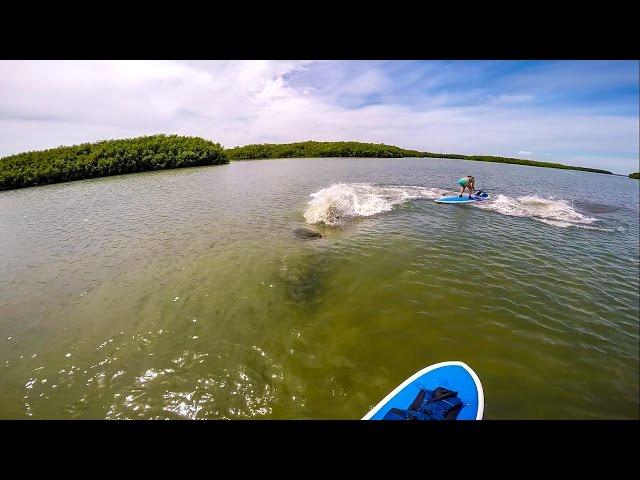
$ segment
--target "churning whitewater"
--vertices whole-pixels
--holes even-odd
[[[565,228],[572,226],[594,229],[600,228],[589,226],[598,221],[598,219],[581,214],[571,205],[565,200],[560,199],[544,198],[532,195],[513,198],[505,195],[499,194],[494,200],[475,205],[479,208],[497,212],[505,215],[523,217],[529,217],[547,224]]]
[[[418,186],[378,186],[362,183],[338,183],[310,195],[311,199],[304,214],[306,221],[311,224],[322,223],[331,226],[339,226],[356,217],[366,217],[389,211],[395,206],[413,199],[434,199],[446,194],[446,190],[435,188],[429,188]]]
[[[416,199],[434,199],[455,193],[444,189],[419,186],[380,186],[363,183],[338,183],[311,194],[304,216],[307,223],[313,224],[320,223],[330,226],[339,226],[357,217],[367,217],[390,211],[397,205]],[[591,226],[599,220],[580,213],[568,202],[562,199],[544,198],[532,195],[513,198],[499,193],[493,200],[472,204],[471,206],[510,216],[527,217],[551,225],[564,228],[572,226],[600,230],[609,230]]]

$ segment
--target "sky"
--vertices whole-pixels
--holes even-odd
[[[160,133],[199,136],[229,147],[254,143],[285,143],[305,140],[374,142],[433,152],[507,156],[599,168],[625,174],[639,170],[639,61],[160,61],[150,61],[0,61],[0,157],[26,151],[114,138],[123,138]]]

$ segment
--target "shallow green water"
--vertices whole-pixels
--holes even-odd
[[[408,376],[424,366],[446,360],[464,360],[479,374],[485,389],[485,419],[638,418],[639,260],[638,181],[622,177],[511,165],[436,159],[286,159],[237,162],[230,165],[147,173],[0,192],[0,418],[359,418]],[[439,205],[431,201],[467,173],[475,174],[478,188],[490,190],[494,200],[482,206]],[[307,225],[325,234],[319,241],[298,239],[291,231]],[[305,213],[310,222],[322,218],[336,226],[305,224]]]

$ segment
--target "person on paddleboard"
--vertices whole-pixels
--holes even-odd
[[[458,182],[461,188],[460,192],[459,197],[463,196],[465,189],[469,189],[469,198],[470,200],[475,188],[475,180],[473,176],[469,175],[459,179]]]

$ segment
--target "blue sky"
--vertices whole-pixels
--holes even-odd
[[[334,99],[346,107],[363,106],[369,104],[394,103],[421,108],[437,105],[448,106],[479,106],[501,101],[514,107],[543,108],[624,115],[638,115],[638,65],[633,62],[544,62],[537,61],[503,62],[492,61],[455,62],[358,62],[342,63],[339,71],[330,63],[312,65],[307,72],[297,72],[287,75],[293,85],[314,87],[321,94]],[[362,89],[350,88],[344,94],[340,94],[345,77],[362,78]],[[377,81],[367,82],[370,77]]]
[[[172,133],[201,136],[231,146],[253,143],[311,140],[349,140],[379,142],[434,152],[501,155],[609,169],[620,174],[639,170],[639,62],[628,61],[183,61],[0,61],[0,155],[67,144],[156,133]]]

